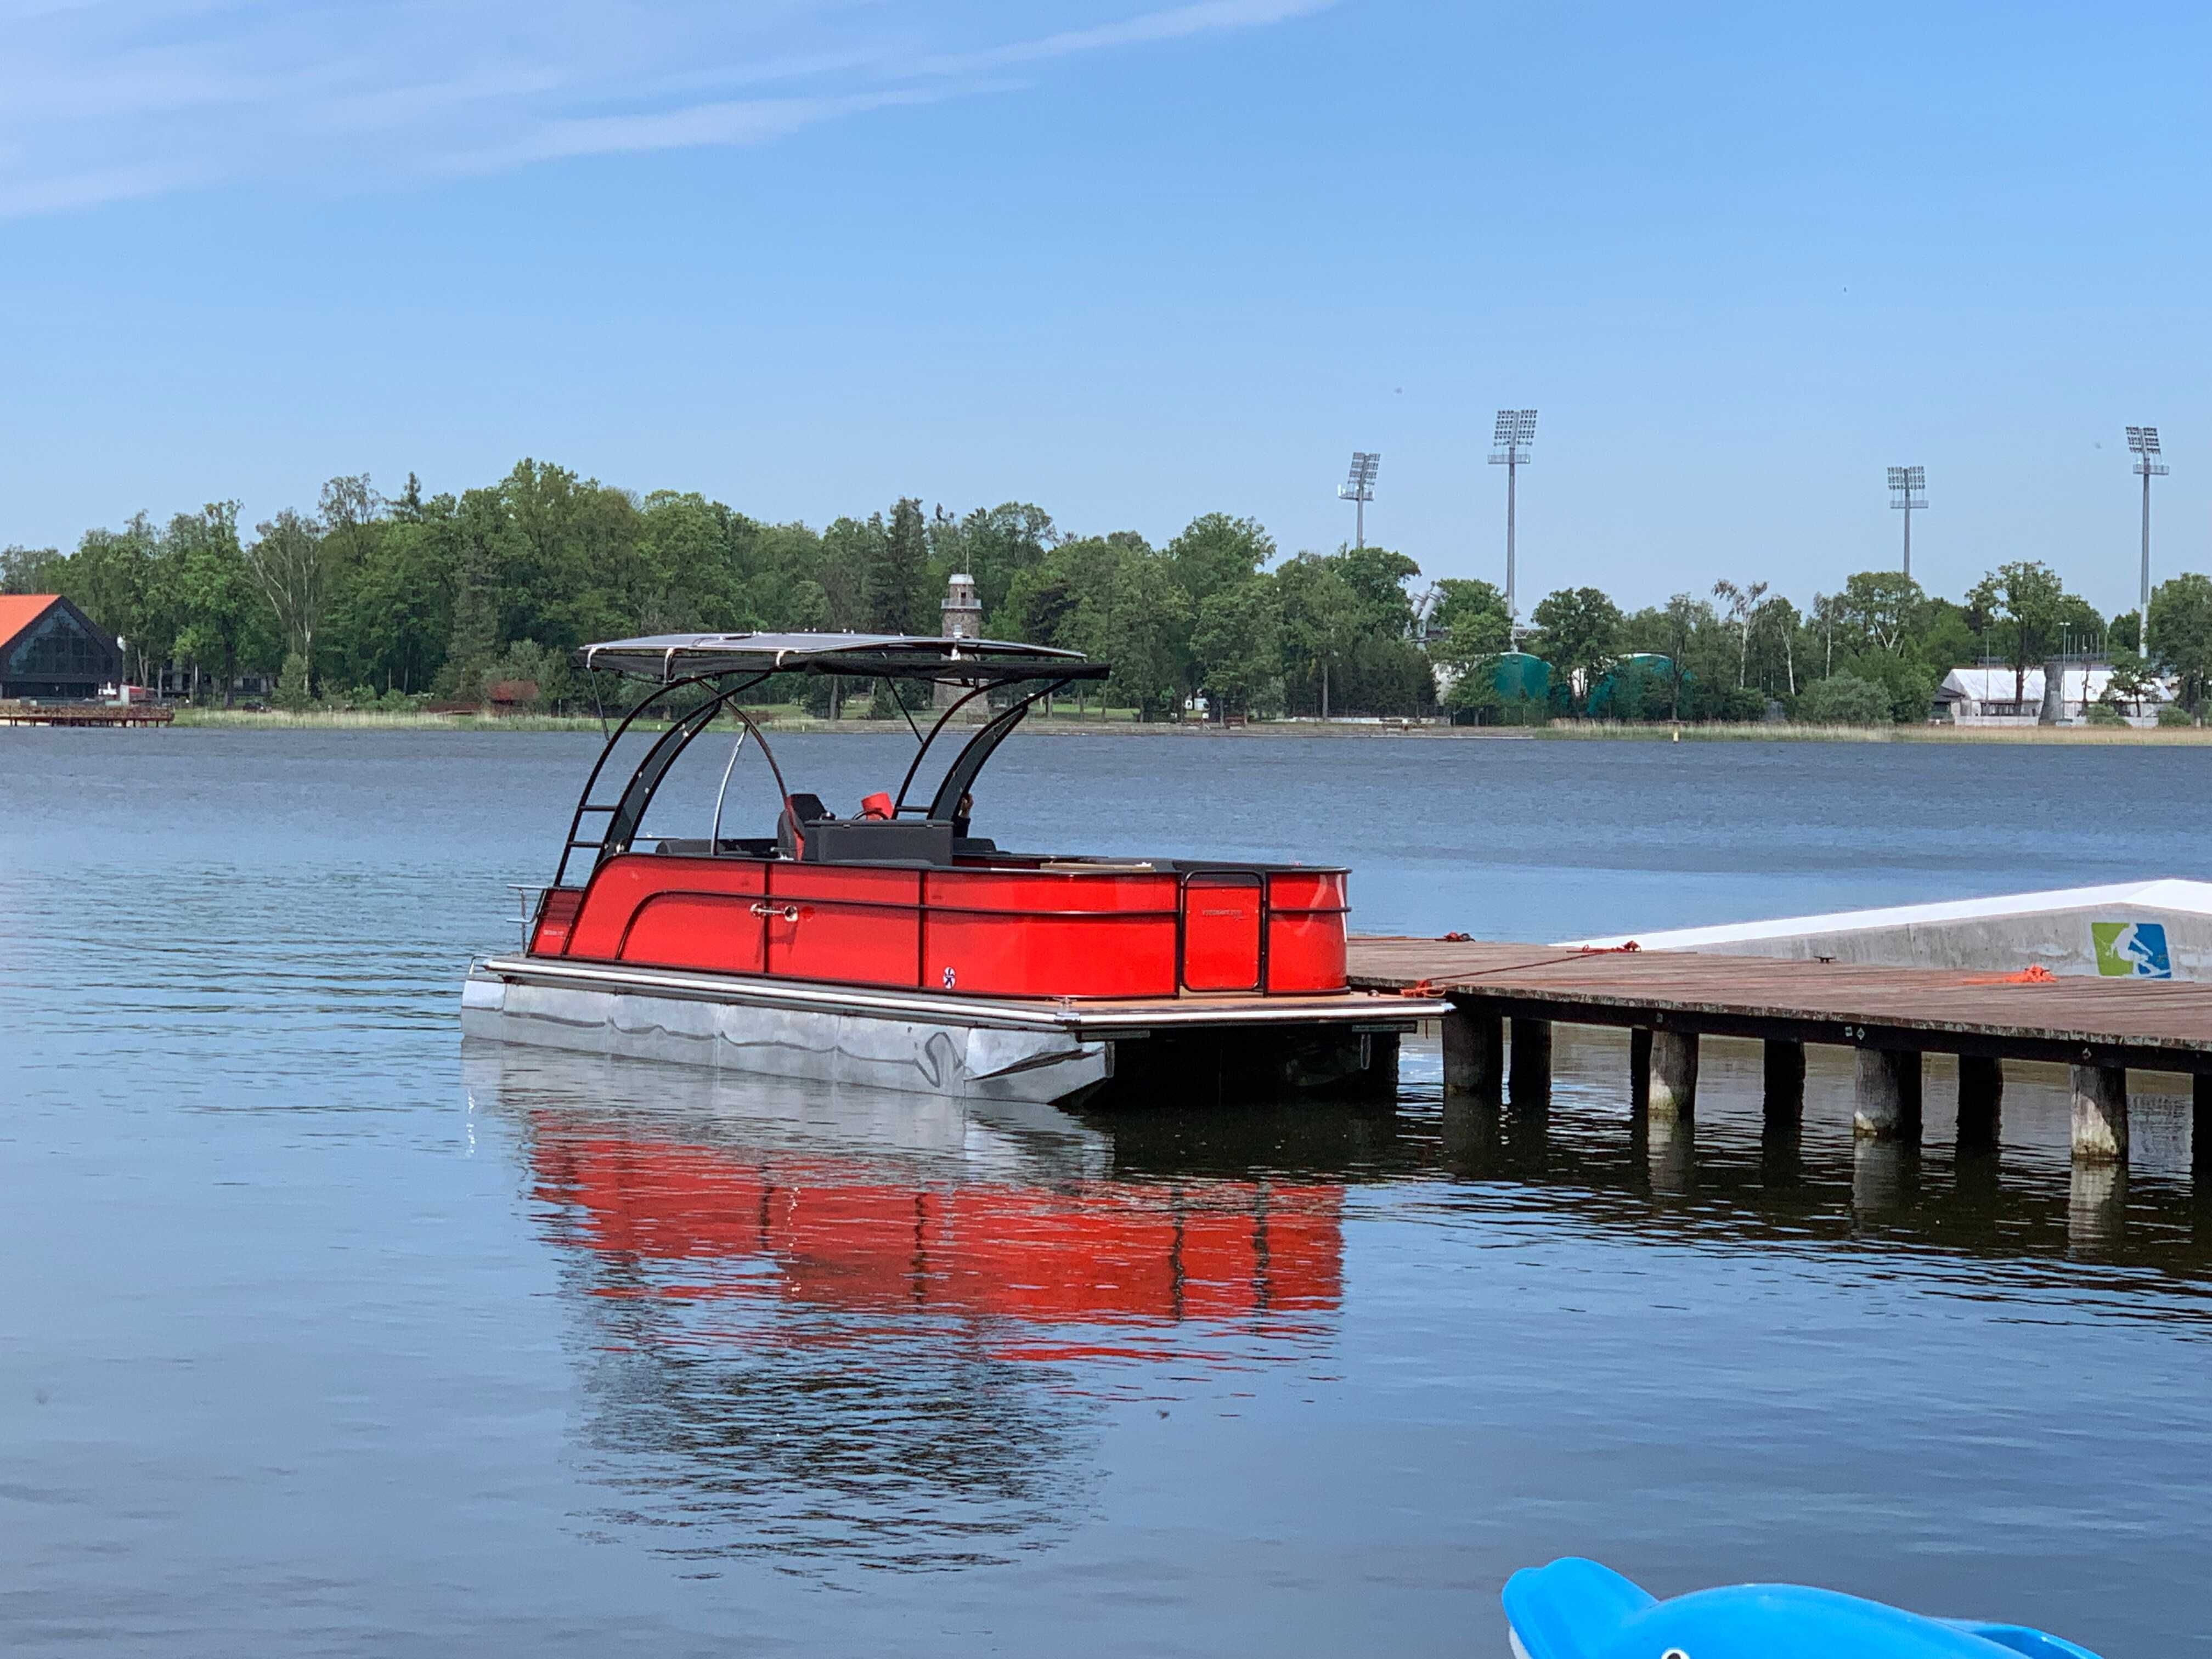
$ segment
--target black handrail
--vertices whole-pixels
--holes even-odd
[[[769,678],[760,673],[717,692],[696,708],[676,718],[647,750],[614,805],[594,805],[591,798],[607,763],[622,739],[639,718],[673,692],[694,686],[711,687],[719,675],[702,675],[667,682],[634,707],[606,740],[580,793],[556,871],[555,886],[565,886],[568,865],[574,851],[589,845],[597,850],[594,869],[617,841],[625,851],[666,771],[692,740],[709,726],[726,705],[747,726],[767,754],[787,811],[790,801],[780,770],[757,723],[729,701]],[[583,842],[579,836],[582,818],[586,811],[610,815],[598,842]]]

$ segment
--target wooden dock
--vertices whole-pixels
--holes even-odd
[[[2191,1074],[2202,1144],[2212,1143],[2212,983],[2027,975],[1888,968],[1690,952],[1593,951],[1537,945],[1366,936],[1351,941],[1351,978],[1356,987],[1448,997],[1455,1011],[1444,1025],[1446,1091],[1519,1102],[1540,1100],[1549,1091],[1550,1025],[1559,1023],[1632,1030],[1632,1097],[1655,1121],[1687,1119],[1695,1106],[1698,1039],[1705,1036],[1754,1039],[1765,1043],[1768,1115],[1791,1119],[1802,1111],[1804,1044],[1849,1047],[1858,1053],[1855,1126],[1863,1137],[1917,1141],[1920,1125],[1922,1055],[1931,1051],[1960,1056],[1961,1139],[1995,1139],[2006,1060],[2061,1063],[2074,1068],[2073,1151],[2079,1159],[2118,1161],[2127,1158],[2126,1086],[2130,1069]]]
[[[0,703],[0,725],[88,727],[133,727],[169,725],[174,719],[173,709],[153,704],[79,704],[45,706],[22,703]]]

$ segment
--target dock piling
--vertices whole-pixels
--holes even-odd
[[[1548,1020],[1514,1018],[1510,1022],[1509,1098],[1515,1106],[1540,1108],[1549,1104],[1552,1073],[1553,1028]]]
[[[1640,1114],[1648,1109],[1650,1095],[1650,1075],[1652,1040],[1652,1028],[1641,1025],[1630,1028],[1630,1080],[1632,1111]]]
[[[1764,1115],[1771,1125],[1793,1125],[1802,1122],[1806,1070],[1805,1047],[1802,1042],[1771,1038],[1764,1042]]]
[[[2072,1109],[2071,1151],[2075,1160],[2092,1163],[2125,1162],[2129,1153],[2127,1071],[2120,1067],[2076,1065],[2072,1069]]]
[[[2192,1075],[2191,1148],[2192,1175],[2201,1183],[2212,1177],[2212,1073],[2198,1073]]]
[[[1698,1039],[1696,1033],[1658,1028],[1650,1033],[1646,1092],[1646,1110],[1654,1123],[1686,1122],[1693,1115],[1698,1066]]]
[[[2004,1080],[2002,1061],[1992,1057],[1962,1054],[1958,1060],[1957,1143],[1961,1149],[1978,1152],[1993,1148],[1999,1143]]]
[[[1444,1091],[1447,1096],[1465,1096],[1494,1105],[1502,1100],[1504,1071],[1504,1029],[1500,1014],[1455,1000],[1451,1012],[1441,1022]]]
[[[1922,1113],[1922,1055],[1915,1050],[1857,1048],[1854,1130],[1858,1137],[1877,1140],[1896,1140],[1916,1146],[1920,1140]]]

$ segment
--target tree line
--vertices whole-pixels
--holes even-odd
[[[1413,558],[1372,546],[1284,555],[1257,520],[1223,512],[1197,517],[1161,547],[1135,532],[1069,533],[1038,506],[1012,502],[956,514],[914,497],[822,527],[759,520],[695,492],[635,494],[528,459],[493,485],[426,497],[415,477],[388,498],[365,475],[331,478],[311,510],[287,509],[246,531],[235,501],[85,532],[75,548],[0,550],[0,592],[62,592],[125,642],[129,673],[143,684],[165,669],[201,701],[228,703],[242,674],[273,678],[280,704],[404,707],[480,700],[498,683],[532,683],[550,705],[591,701],[567,653],[589,641],[663,632],[756,629],[938,634],[948,577],[972,575],[989,635],[1075,648],[1113,664],[1105,699],[1146,719],[1174,718],[1195,707],[1265,714],[1419,714],[1442,707],[1467,720],[1587,715],[1613,719],[1757,719],[1775,702],[1803,719],[1920,720],[1948,668],[1989,657],[2026,669],[2068,647],[2106,649],[2125,677],[2173,672],[2194,709],[2212,672],[2212,580],[2185,574],[2160,586],[2151,607],[2151,654],[2137,652],[2132,614],[2106,621],[2039,562],[2004,564],[1958,601],[1929,596],[1899,574],[1862,572],[1802,611],[1762,581],[1727,581],[1632,612],[1587,586],[1547,594],[1516,639],[1492,584],[1455,578],[1423,585]],[[1500,667],[1518,649],[1550,665],[1542,698],[1519,694]]]

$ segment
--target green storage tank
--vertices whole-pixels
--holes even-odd
[[[1646,720],[1662,717],[1673,705],[1674,667],[1672,659],[1662,653],[1635,653],[1618,659],[1595,684],[1588,702],[1588,712],[1591,716]],[[1614,712],[1613,707],[1623,678],[1633,680],[1638,686],[1640,707]],[[1693,682],[1695,677],[1685,670],[1680,678],[1685,687]]]
[[[1540,657],[1516,650],[1497,657],[1492,672],[1492,684],[1499,697],[1507,702],[1525,702],[1543,704],[1548,702],[1551,675],[1550,665]]]

